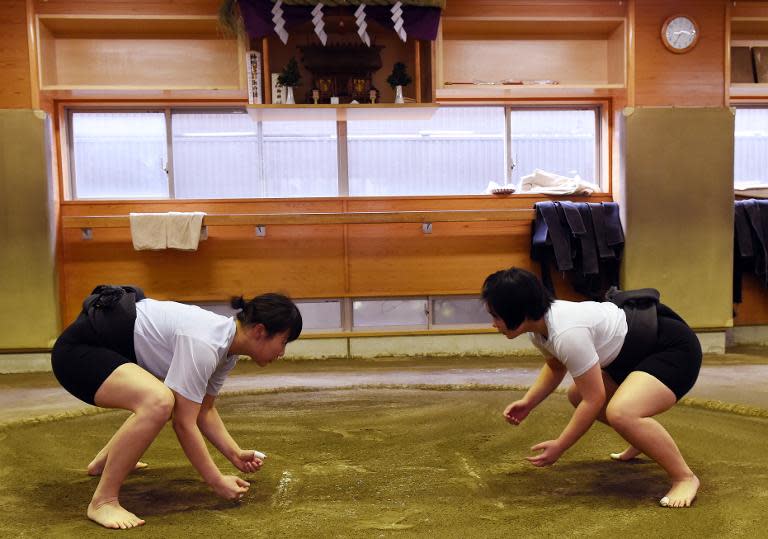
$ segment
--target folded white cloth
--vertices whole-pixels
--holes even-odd
[[[545,171],[536,168],[532,174],[528,175],[521,178],[521,185],[520,192],[560,195],[574,194],[583,195],[589,195],[601,189],[596,184],[589,182],[583,180],[577,175],[572,178]]]
[[[161,250],[167,247],[167,213],[130,213],[130,226],[133,245],[135,250]]]
[[[201,229],[204,212],[170,212],[168,213],[130,213],[130,220],[131,233],[133,244],[135,250],[159,250],[170,248],[185,250],[196,250],[201,236]]]
[[[167,247],[182,250],[197,250],[200,238],[202,222],[206,212],[169,212],[167,224]]]

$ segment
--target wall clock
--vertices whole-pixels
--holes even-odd
[[[699,29],[697,24],[694,19],[686,15],[673,15],[665,20],[661,29],[661,38],[663,43],[667,49],[675,53],[684,53],[690,51],[697,43],[699,36]]]

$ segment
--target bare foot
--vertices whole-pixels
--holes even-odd
[[[627,461],[635,459],[641,452],[633,446],[630,446],[621,453],[611,453],[610,456],[611,459],[621,461]]]
[[[106,528],[115,529],[127,529],[143,525],[146,522],[132,513],[122,508],[117,499],[112,499],[96,504],[92,500],[87,509],[87,517]]]
[[[88,466],[87,471],[88,475],[93,476],[99,476],[103,471],[106,462],[106,458],[102,459],[96,458]],[[135,471],[146,468],[148,464],[140,461],[136,463],[133,471]]]
[[[683,480],[673,482],[672,487],[666,495],[659,502],[661,506],[675,508],[690,507],[696,497],[700,482],[697,476],[693,475]]]

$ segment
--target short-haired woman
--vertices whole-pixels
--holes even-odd
[[[222,473],[211,458],[205,443],[206,438],[242,473],[254,472],[263,465],[258,452],[242,449],[229,434],[214,405],[217,394],[240,355],[250,356],[259,366],[265,366],[284,354],[286,344],[298,338],[302,328],[302,318],[296,305],[286,296],[269,293],[244,301],[242,297],[233,298],[231,306],[239,311],[234,318],[219,315],[192,305],[138,298],[127,324],[115,316],[111,327],[108,312],[83,311],[58,339],[52,353],[53,372],[63,387],[82,401],[101,407],[127,410],[133,412],[88,466],[88,474],[101,476],[87,511],[87,517],[107,528],[124,529],[142,525],[145,521],[121,506],[118,498],[123,481],[133,469],[145,466],[139,459],[169,419],[188,459],[213,490],[225,499],[239,500],[248,489],[249,483],[239,477]]]
[[[528,332],[531,342],[548,357],[537,379],[523,398],[508,405],[502,414],[510,424],[517,425],[560,384],[567,371],[575,381],[568,391],[568,398],[575,410],[568,424],[556,439],[545,441],[531,448],[539,453],[526,459],[536,466],[550,466],[587,431],[596,419],[608,424],[631,445],[624,452],[610,456],[618,461],[631,460],[642,452],[658,463],[668,474],[672,484],[670,490],[659,501],[665,507],[690,507],[701,483],[688,466],[671,436],[653,417],[669,409],[692,388],[698,376],[702,357],[700,345],[694,332],[670,310],[659,304],[657,335],[650,353],[639,356],[626,348],[628,326],[625,311],[610,302],[575,302],[555,300],[534,274],[520,268],[510,268],[487,276],[481,293],[496,328],[509,339]]]

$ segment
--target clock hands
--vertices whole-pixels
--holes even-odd
[[[684,44],[688,43],[692,39],[695,34],[695,31],[680,30],[678,31],[673,31],[672,33],[674,37],[670,41],[673,46],[677,46],[681,38],[685,38]]]

